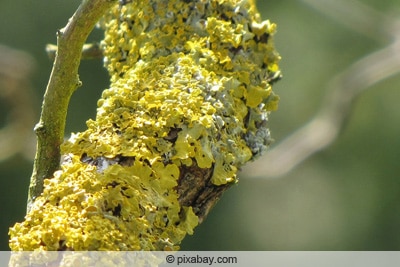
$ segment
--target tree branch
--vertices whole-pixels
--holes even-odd
[[[150,0],[146,1],[121,1],[107,12],[104,18],[105,37],[102,43],[105,64],[110,74],[110,88],[103,91],[98,103],[96,119],[87,121],[87,130],[72,135],[61,147],[64,156],[60,170],[50,173],[59,167],[55,162],[45,170],[43,178],[54,176],[45,180],[43,193],[35,199],[23,222],[10,228],[10,246],[12,250],[165,250],[178,249],[182,239],[204,219],[226,189],[237,182],[236,174],[239,167],[258,156],[271,143],[267,121],[268,112],[275,110],[279,98],[273,93],[271,84],[280,78],[279,63],[280,57],[273,44],[276,25],[268,21],[261,21],[253,1],[191,1],[175,0],[169,1]],[[61,130],[49,141],[45,139],[49,126],[42,121],[37,128],[39,137],[57,149],[41,152],[48,161],[55,155],[58,160]],[[69,27],[59,33],[58,53],[53,73],[59,70],[58,60],[66,46],[65,37]],[[60,104],[48,103],[53,97],[60,97],[60,93],[51,91],[46,94],[44,108],[58,110]],[[71,74],[61,71],[68,77],[68,92],[72,93],[78,81],[75,73]],[[73,57],[80,59],[84,37],[72,47],[68,44],[68,49],[76,50]],[[43,111],[43,117],[51,122],[56,119],[61,122],[66,118],[52,117]],[[63,93],[62,98],[69,98],[70,94]],[[38,194],[37,185],[33,193]]]
[[[64,132],[68,106],[72,94],[81,83],[78,74],[78,68],[80,64],[81,54],[82,48],[88,36],[100,18],[116,1],[104,0],[83,0],[76,12],[65,27],[57,32],[57,36],[58,50],[44,98],[41,115],[39,123],[34,127],[38,138],[37,151],[34,162],[34,168],[29,189],[28,204],[28,210],[33,200],[42,193],[44,179],[51,177],[56,170],[59,169],[60,159],[60,146],[64,138]]]

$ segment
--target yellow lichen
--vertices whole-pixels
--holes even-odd
[[[10,246],[12,250],[153,250],[176,249],[186,234],[192,234],[199,220],[191,206],[181,206],[176,188],[181,174],[182,166],[188,167],[195,163],[200,169],[212,169],[211,182],[217,186],[237,182],[236,173],[240,166],[259,155],[270,142],[269,132],[266,126],[267,113],[277,107],[278,97],[272,92],[271,83],[279,78],[278,55],[274,49],[272,39],[276,25],[267,21],[261,21],[252,1],[240,0],[208,0],[190,1],[168,0],[137,0],[115,6],[101,23],[106,31],[103,46],[106,66],[111,78],[110,88],[104,91],[99,101],[96,119],[87,121],[88,130],[73,135],[61,148],[66,156],[61,170],[55,173],[53,178],[46,180],[44,193],[36,199],[24,222],[16,224],[10,231]]]

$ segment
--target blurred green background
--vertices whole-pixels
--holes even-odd
[[[285,176],[272,178],[248,178],[245,171],[239,174],[240,182],[226,193],[204,223],[197,228],[194,235],[186,238],[182,245],[182,250],[400,250],[400,137],[400,91],[400,75],[396,75],[371,87],[360,96],[354,104],[354,108],[341,135],[330,147],[314,155]],[[372,39],[346,27],[300,1],[259,0],[258,5],[264,19],[269,19],[278,24],[278,32],[275,38],[276,46],[282,57],[281,68],[285,77],[273,87],[281,98],[279,110],[270,115],[270,128],[276,145],[292,132],[310,120],[320,106],[327,85],[331,78],[359,59],[387,45],[386,40]],[[32,56],[37,66],[30,80],[34,91],[35,123],[39,116],[41,101],[50,72],[52,63],[47,57],[44,48],[47,43],[56,43],[55,31],[63,27],[78,5],[80,0],[56,0],[26,1],[0,0],[0,44],[24,51]],[[8,227],[23,219],[32,164],[30,159],[19,154],[0,162],[0,250],[8,250]],[[86,120],[95,116],[96,102],[103,89],[107,88],[108,78],[101,61],[83,61],[79,72],[84,85],[73,95],[68,116],[67,133],[84,130]],[[393,17],[400,17],[400,3],[396,0],[362,0],[361,2]],[[7,103],[0,98],[0,126],[7,125]],[[91,35],[91,40],[100,40],[102,32],[98,30]]]

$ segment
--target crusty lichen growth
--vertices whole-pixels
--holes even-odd
[[[190,206],[181,205],[178,190],[183,170],[189,166],[212,171],[210,182],[216,187],[235,183],[238,168],[261,153],[271,141],[266,125],[268,112],[277,108],[278,97],[273,94],[270,84],[279,78],[278,55],[274,48],[272,39],[276,26],[268,21],[261,21],[253,2],[244,0],[199,0],[195,1],[161,0],[134,0],[114,7],[102,22],[105,32],[103,44],[105,63],[111,78],[110,88],[104,91],[98,105],[96,120],[87,121],[88,130],[71,136],[62,148],[67,158],[52,179],[46,180],[44,193],[37,200],[23,223],[17,224],[10,230],[12,250],[140,250],[154,250],[175,249],[187,233],[191,234],[198,221],[198,211]]]

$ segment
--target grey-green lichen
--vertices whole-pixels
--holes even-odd
[[[187,233],[191,234],[199,220],[191,206],[181,206],[176,188],[182,176],[182,167],[196,165],[199,169],[212,169],[211,182],[216,186],[235,183],[238,167],[260,155],[270,142],[270,135],[266,124],[268,112],[276,109],[278,98],[272,91],[271,85],[279,76],[279,56],[274,48],[272,39],[276,26],[268,21],[261,21],[253,2],[244,0],[136,0],[115,6],[101,23],[105,30],[105,37],[102,44],[111,82],[110,88],[104,91],[99,101],[96,119],[87,121],[88,130],[73,135],[62,147],[65,158],[61,170],[56,172],[53,178],[46,180],[44,193],[34,203],[24,222],[16,224],[10,231],[10,247],[14,250],[154,250],[175,249]]]

